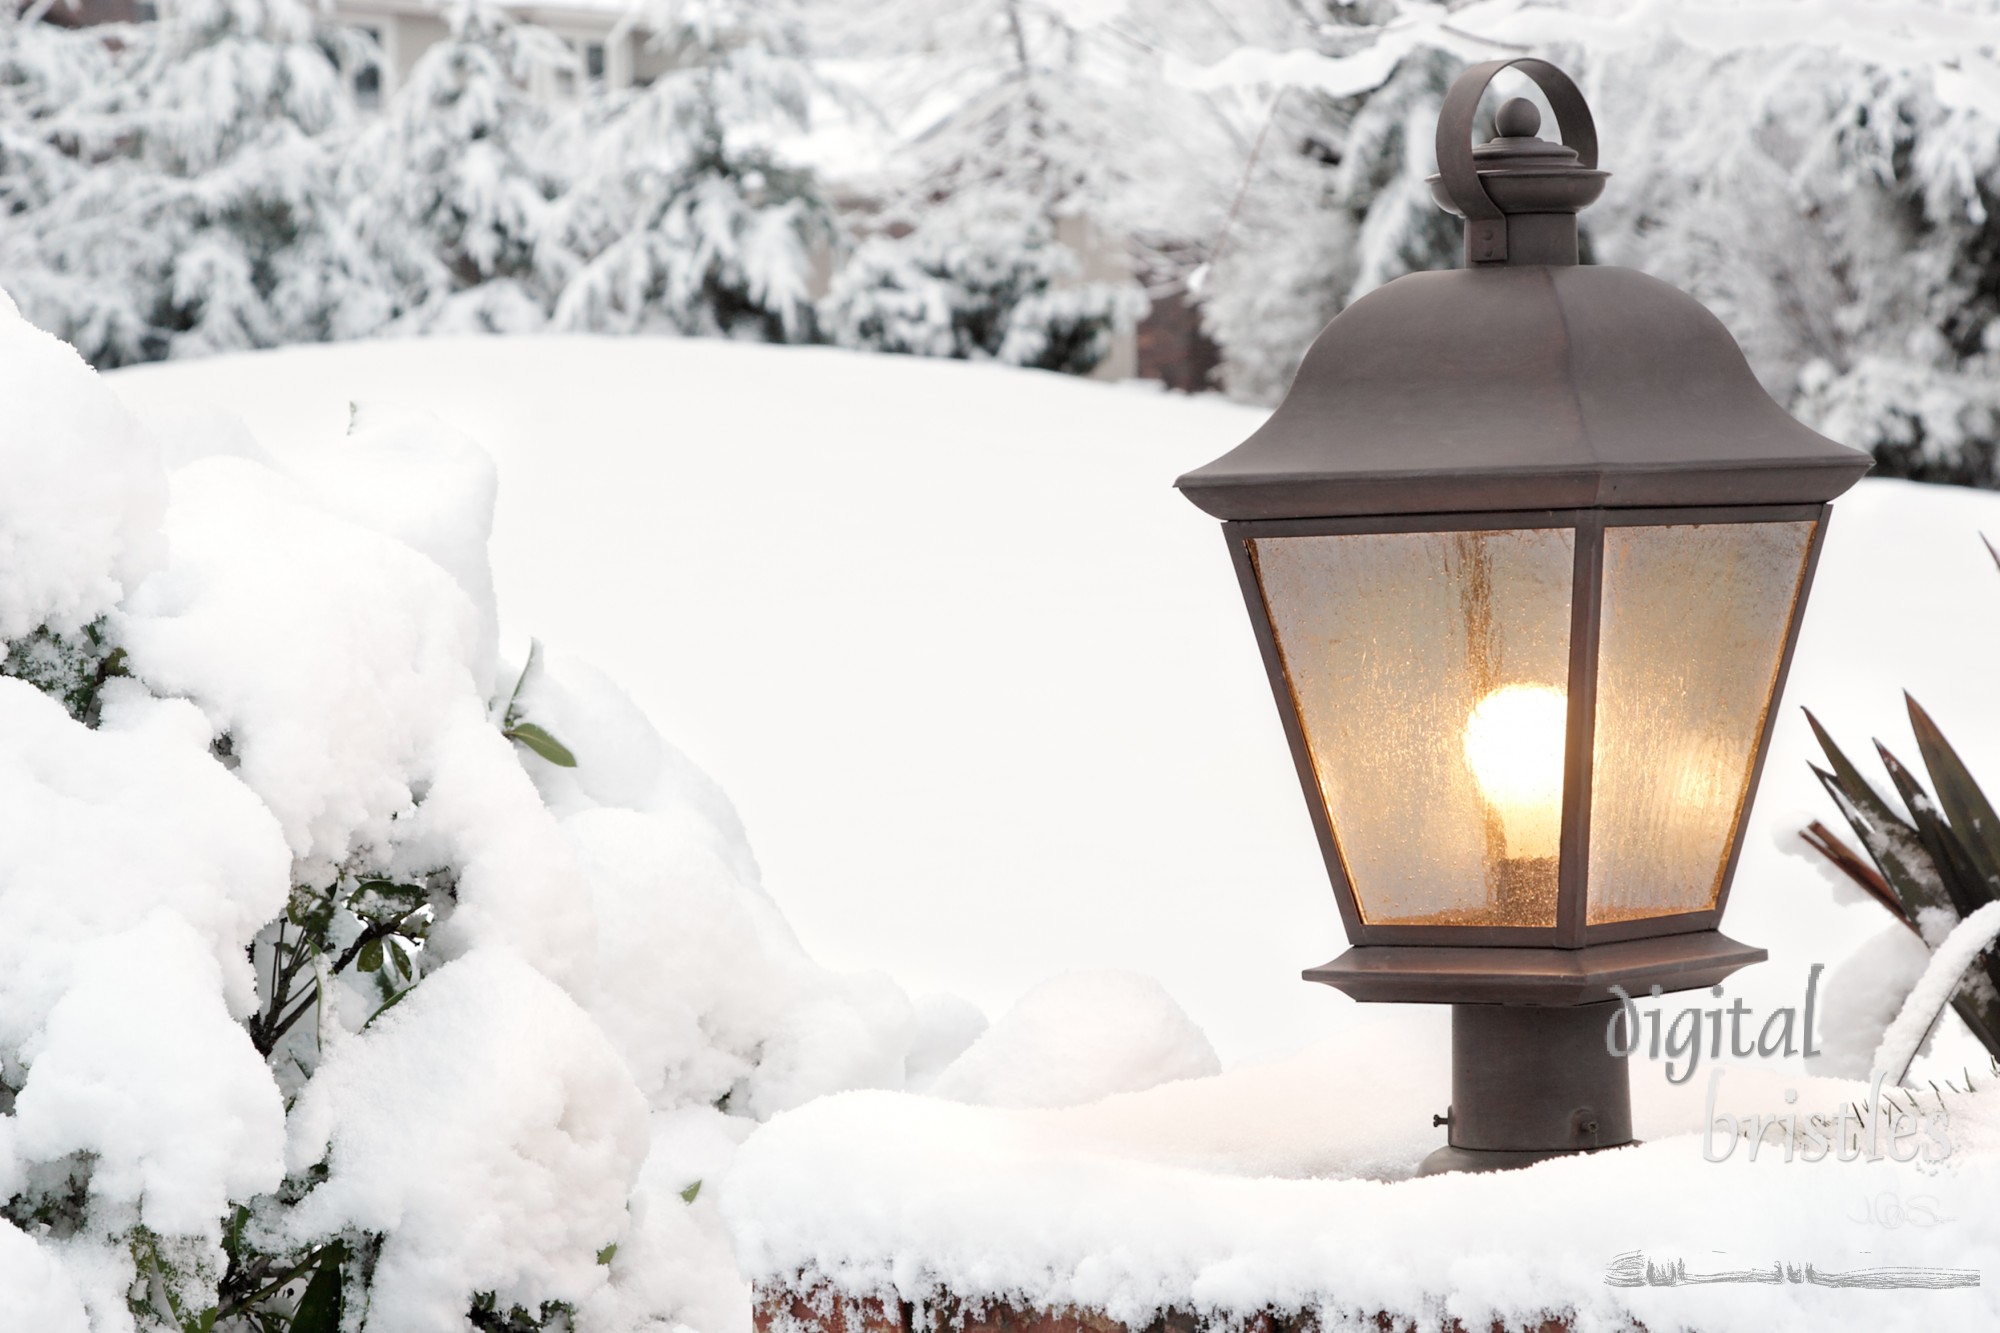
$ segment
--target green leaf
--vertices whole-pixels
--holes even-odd
[[[700,1192],[703,1184],[702,1180],[696,1180],[679,1193],[684,1202],[690,1205],[694,1203]]]
[[[2000,894],[2000,818],[1969,771],[1926,712],[1906,694],[1906,700],[1918,744],[1937,791],[1939,805],[1977,873],[1981,905]]]
[[[344,1259],[344,1245],[336,1240],[323,1250],[314,1274],[300,1300],[289,1327],[289,1333],[339,1333],[343,1300],[341,1266]]]
[[[370,941],[362,947],[357,958],[356,966],[361,973],[373,973],[382,969],[384,958],[384,949],[382,940],[378,938]]]
[[[362,1025],[362,1030],[365,1030],[384,1014],[400,1002],[416,988],[416,983],[412,983],[396,993],[378,1007]]]
[[[392,962],[395,972],[406,981],[414,975],[409,946],[400,937],[392,936],[389,940],[388,958]]]
[[[1900,818],[1845,755],[1809,709],[1802,710],[1833,770],[1832,774],[1846,800],[1871,820],[1888,827],[1900,826],[1908,830],[1909,824]]]
[[[1906,915],[1913,919],[1924,907],[1948,905],[1936,884],[1940,876],[1916,829],[1899,817],[1861,774],[1809,710],[1802,709],[1832,768],[1831,773],[1814,766],[1814,771],[1899,900]]]
[[[1917,818],[1920,833],[1939,872],[1941,886],[1950,899],[1947,906],[1956,921],[1969,915],[1984,903],[1979,875],[1961,839],[1938,816],[1937,803],[1930,801],[1907,770],[1887,749],[1877,744],[1885,765]],[[1980,954],[1980,963],[1996,990],[2000,992],[2000,957],[1990,950]],[[1988,1028],[2000,1023],[2000,1012],[1996,1012]]]
[[[576,759],[570,751],[545,730],[533,723],[521,722],[507,728],[503,733],[509,739],[522,743],[544,759],[560,767],[571,768],[576,767]]]
[[[529,651],[522,670],[508,701],[503,717],[502,725],[504,729],[512,728],[519,719],[518,702],[523,689],[538,663],[540,652],[539,641],[531,638]]]
[[[609,1266],[616,1254],[618,1247],[615,1242],[606,1246],[596,1253],[596,1262],[602,1266]]]
[[[428,896],[427,891],[423,886],[378,879],[362,880],[356,887],[356,897],[369,896],[376,897],[401,906],[407,910],[422,905]]]
[[[1938,804],[1895,755],[1878,742],[1877,751],[1899,794],[1912,812],[1917,834],[1929,862],[1936,870],[1943,901],[1940,905],[1949,909],[1955,919],[1961,919],[1978,905],[1977,872],[1963,846],[1941,817]]]

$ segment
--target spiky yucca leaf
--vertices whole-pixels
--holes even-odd
[[[1806,841],[1923,939],[1926,914],[1943,913],[1951,925],[2000,895],[2000,819],[1964,764],[1920,705],[1907,699],[1920,751],[1938,796],[1934,799],[1915,775],[1878,741],[1876,749],[1909,816],[1906,820],[1860,773],[1809,711],[1806,715],[1830,766],[1812,768],[1874,864],[1873,869],[1823,825],[1816,823],[1802,834]],[[2000,958],[1991,949],[1981,955],[1982,968],[1967,975],[1952,997],[1953,1008],[1985,1048],[2000,1061]]]

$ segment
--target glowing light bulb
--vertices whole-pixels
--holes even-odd
[[[1554,858],[1559,852],[1568,702],[1563,690],[1544,685],[1516,683],[1503,686],[1485,695],[1470,712],[1464,731],[1465,758],[1482,794],[1501,820],[1508,858]]]

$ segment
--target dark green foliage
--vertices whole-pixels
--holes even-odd
[[[62,703],[72,716],[92,727],[97,724],[100,693],[109,679],[126,675],[124,651],[109,644],[106,622],[100,618],[74,634],[62,634],[43,626],[14,641],[0,645],[0,675],[20,679]]]
[[[1916,700],[1905,697],[1917,742],[1935,796],[1884,746],[1876,746],[1904,808],[1900,813],[1867,782],[1810,711],[1806,714],[1830,766],[1813,770],[1846,819],[1868,857],[1864,861],[1823,825],[1815,822],[1802,836],[1905,925],[1921,935],[1927,913],[1953,924],[2000,897],[2000,818],[1955,750]],[[1952,1006],[1990,1053],[2000,1060],[2000,956],[1988,948],[1954,993]]]
[[[351,968],[372,976],[386,1008],[420,977],[424,943],[430,927],[452,898],[456,880],[442,870],[425,877],[424,885],[341,876],[329,891],[295,887],[286,919],[280,923],[264,962],[263,1004],[248,1024],[254,1045],[267,1059],[296,1025],[319,1005],[319,967],[334,976]]]
[[[60,1240],[76,1234],[84,1224],[94,1157],[86,1153],[74,1154],[58,1163],[32,1164],[22,1190],[0,1204],[0,1216],[32,1236],[46,1236]]]
[[[573,1328],[574,1308],[565,1302],[544,1302],[537,1315],[517,1305],[504,1312],[497,1310],[495,1293],[489,1292],[476,1294],[467,1315],[468,1323],[475,1329],[497,1333],[569,1333]]]
[[[380,1237],[335,1238],[318,1245],[279,1254],[261,1252],[247,1237],[252,1231],[249,1207],[239,1207],[225,1228],[224,1245],[230,1262],[219,1286],[214,1318],[218,1329],[254,1329],[258,1333],[337,1333],[351,1299],[364,1303],[380,1247]],[[292,1203],[325,1175],[323,1166],[287,1182],[278,1199]]]
[[[295,1310],[290,1326],[290,1333],[338,1333],[343,1305],[342,1296],[341,1262],[345,1255],[345,1248],[337,1239],[319,1252],[312,1277]]]

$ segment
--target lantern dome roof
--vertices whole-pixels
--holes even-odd
[[[1526,264],[1412,273],[1349,305],[1312,344],[1287,395],[1268,421],[1239,447],[1178,479],[1177,487],[1206,513],[1232,520],[1585,508],[1820,503],[1845,491],[1871,467],[1869,455],[1821,436],[1794,419],[1766,394],[1723,324],[1691,296],[1637,271],[1611,266]]]

